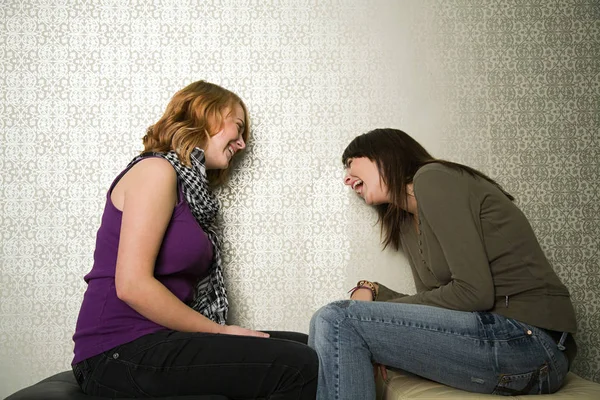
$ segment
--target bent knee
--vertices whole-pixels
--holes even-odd
[[[308,380],[312,379],[317,376],[318,372],[319,364],[319,359],[316,350],[313,349],[307,346],[308,350],[305,353],[305,360],[304,367],[302,371],[304,378]]]
[[[340,300],[328,304],[324,306],[315,312],[311,319],[311,323],[315,322],[317,325],[322,324],[327,324],[336,323],[345,318],[345,310],[348,306],[351,300]]]
[[[350,300],[342,300],[327,304],[315,312],[311,318],[310,327],[309,345],[314,348],[318,348],[319,344],[331,336],[332,330],[336,328],[342,320],[346,319],[346,309],[350,303]]]

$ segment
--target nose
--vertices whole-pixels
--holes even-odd
[[[246,145],[244,140],[243,137],[240,136],[235,142],[235,143],[239,150],[241,150],[245,149]]]
[[[348,170],[346,170],[343,181],[344,181],[344,184],[348,186],[351,186],[356,179],[351,176]]]

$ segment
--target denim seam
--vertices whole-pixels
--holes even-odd
[[[121,360],[111,360],[111,361],[125,365],[127,370],[128,379],[133,388],[145,396],[151,397],[151,395],[147,393],[139,387],[133,378],[130,368],[139,369],[143,369],[155,371],[186,370],[196,368],[226,366],[254,366],[259,365],[263,366],[270,365],[274,363],[241,363],[219,364],[200,364],[183,366],[173,367],[156,367],[140,365]],[[309,380],[304,375],[301,370],[295,367],[283,364],[278,365],[286,369],[293,369],[295,375],[299,375],[303,380],[303,387]],[[94,379],[95,383],[103,388],[115,391],[121,393],[123,393],[100,383]]]
[[[134,357],[139,354],[159,345],[172,342],[184,340],[189,340],[189,338],[180,338],[176,339],[166,339],[146,345],[140,348],[135,349],[135,351],[131,354],[126,354],[127,357]],[[113,354],[115,353],[119,353],[124,346],[132,342],[124,344],[115,347],[104,352],[103,353],[107,358],[111,359],[113,358],[108,356],[104,353],[109,353]]]
[[[307,381],[306,380],[300,371],[296,369],[296,371],[295,376],[299,375],[301,376],[303,380],[302,387],[304,387],[305,386]],[[302,396],[301,395],[301,393],[298,393],[298,396]],[[284,367],[288,367],[286,366],[284,365]],[[297,398],[298,399],[300,397],[297,397]],[[291,366],[290,368],[292,368]]]
[[[155,342],[142,347],[137,349],[136,350],[133,354],[127,356],[130,357],[134,357],[141,353],[146,351],[152,348],[163,344],[168,343],[185,340],[189,340],[189,338],[182,338],[178,339],[165,339],[158,342]]]
[[[431,328],[433,327],[424,326],[408,323],[402,321],[386,320],[371,319],[359,318],[346,314],[347,318],[357,321],[370,322],[388,324],[398,325],[408,327],[446,334],[464,337],[479,342],[509,342],[515,340],[523,339],[526,335],[519,336],[506,339],[491,339],[486,337],[484,338],[479,337],[446,330]]]
[[[165,369],[163,370],[176,369],[186,369],[192,367],[217,366],[225,366],[229,364],[198,364],[182,366],[172,367],[155,367],[140,365],[133,362],[121,359],[115,359],[104,354],[102,355],[113,362],[122,363],[131,366],[158,370]],[[156,342],[139,349],[129,357],[133,357],[152,348],[162,344],[184,340],[189,340],[189,338],[180,338],[176,339],[166,339],[159,342]],[[301,370],[292,366],[281,364],[283,367],[295,369],[302,376],[305,381],[307,381],[303,374]],[[236,365],[262,365],[271,364],[273,363],[233,363]],[[109,352],[114,353],[120,352],[115,348],[113,352],[109,350]],[[120,349],[121,346],[117,347]]]
[[[335,395],[336,399],[340,399],[340,376],[339,372],[340,358],[340,351],[339,347],[340,339],[340,325],[344,318],[343,318],[336,321],[335,325],[335,356],[336,360],[335,364],[336,368],[335,375]]]
[[[152,397],[152,396],[141,389],[133,377],[131,371],[131,369],[126,364],[126,370],[128,379],[132,387],[140,394],[147,397]]]
[[[231,363],[225,364],[221,363],[203,364],[195,364],[183,366],[163,367],[150,366],[138,364],[123,360],[117,360],[119,359],[110,361],[122,364],[128,368],[156,371],[169,371],[188,370],[196,368],[215,367],[238,366],[263,366],[272,365],[272,362],[264,363],[252,363],[248,362],[242,363]],[[293,366],[282,364],[278,364],[281,367],[294,370],[296,374],[299,374],[306,383],[308,380],[304,375],[300,369]]]
[[[128,394],[110,387],[101,383],[96,379],[92,378],[89,383],[93,383],[92,382],[99,387],[103,388],[104,389],[109,390],[115,393],[115,395],[120,394]]]
[[[85,372],[84,375],[84,382],[83,382],[86,389],[87,389],[90,380],[92,380],[97,369],[98,369],[99,363],[99,362],[94,363],[93,368],[89,368],[90,364],[87,359],[86,359],[81,362],[84,366],[81,367],[86,370],[87,370],[87,378]]]
[[[537,335],[534,336],[537,342],[541,345],[550,361],[552,364],[552,368],[556,373],[558,375],[560,370],[559,369],[558,361],[555,356],[554,352],[547,346],[546,340],[545,340]]]
[[[337,369],[336,374],[336,400],[340,400],[340,383],[339,364],[340,366],[339,354],[340,352],[338,344],[341,343],[340,336],[340,329],[341,323],[347,320],[369,322],[382,323],[386,323],[388,322],[369,318],[369,319],[362,318],[358,318],[350,315],[348,313],[344,313],[342,318],[335,321],[336,337],[337,340],[335,348],[336,350],[336,365],[335,363]],[[367,343],[364,343],[364,339],[363,342],[366,348],[372,355],[372,352]],[[355,329],[354,323],[350,325]]]

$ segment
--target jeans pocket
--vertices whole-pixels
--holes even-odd
[[[492,393],[492,394],[497,395],[512,396],[519,395],[542,394],[550,394],[548,367],[545,362],[542,366],[530,372],[515,374],[504,374],[500,375],[497,385]]]
[[[111,398],[110,399],[116,398],[130,397],[137,397],[133,394],[122,391],[117,390],[111,387],[92,379],[88,383],[87,391],[84,394],[97,397]]]

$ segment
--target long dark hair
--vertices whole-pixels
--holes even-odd
[[[414,176],[420,167],[432,163],[439,163],[462,172],[485,179],[500,189],[512,202],[515,198],[507,192],[495,181],[480,171],[464,165],[444,160],[434,158],[416,141],[406,133],[397,129],[386,128],[372,130],[353,139],[343,152],[342,162],[347,168],[349,159],[365,157],[376,163],[380,177],[389,189],[390,203],[375,206],[379,217],[384,248],[391,244],[397,251],[400,246],[400,232],[403,224],[410,218],[410,214],[404,209],[407,197],[406,186],[413,182]]]

